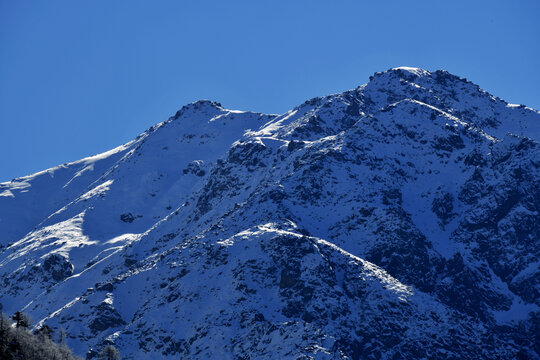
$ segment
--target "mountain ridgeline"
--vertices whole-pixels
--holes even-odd
[[[205,100],[186,105],[171,118],[147,130],[134,140],[111,151],[0,184],[0,303],[5,314],[24,311],[40,326],[67,330],[66,343],[78,356],[112,343],[126,359],[224,358],[229,359],[540,359],[540,112],[524,106],[508,104],[470,82],[447,72],[403,67],[374,74],[367,84],[346,92],[312,99],[280,116],[228,110],[218,103]]]

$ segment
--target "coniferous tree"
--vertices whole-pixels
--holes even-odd
[[[119,360],[120,358],[120,354],[118,350],[112,345],[106,345],[102,350],[99,355],[98,360]]]
[[[12,317],[12,318],[15,322],[16,329],[17,328],[28,328],[30,325],[30,321],[29,316],[19,311],[17,311]]]

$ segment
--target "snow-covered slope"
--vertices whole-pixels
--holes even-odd
[[[449,72],[402,67],[375,74],[367,84],[350,91],[311,100],[280,116],[227,110],[212,101],[200,101],[183,107],[175,116],[155,126],[131,142],[109,152],[0,185],[0,302],[5,313],[24,310],[38,323],[68,330],[68,344],[81,354],[113,342],[127,359],[188,358],[314,358],[319,359],[408,358],[475,359],[540,358],[539,338],[540,292],[540,113],[527,107],[508,104]]]

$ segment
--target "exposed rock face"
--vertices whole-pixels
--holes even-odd
[[[112,328],[116,328],[126,324],[120,315],[112,305],[112,302],[107,299],[94,308],[94,316],[89,324],[89,330],[94,334],[99,334],[108,329]]]
[[[110,152],[0,185],[0,274],[3,289],[0,300],[8,314],[24,307],[32,318],[69,331],[68,343],[80,354],[106,343],[115,343],[125,358],[232,358],[401,359],[476,359],[539,358],[540,274],[540,113],[529,108],[508,104],[467,81],[444,71],[431,72],[413,68],[398,68],[375,74],[367,85],[339,94],[313,99],[280,116],[227,110],[217,103],[203,100],[183,107],[174,117],[153,127],[133,141]],[[25,212],[29,204],[39,204],[32,215]]]
[[[195,160],[195,161],[190,162],[187,166],[183,171],[183,175],[192,174],[200,177],[205,176],[206,172],[204,168],[204,162],[199,160]]]
[[[72,275],[74,267],[66,258],[57,254],[53,254],[48,256],[45,260],[43,264],[43,268],[46,272],[50,274],[55,281],[60,281]]]

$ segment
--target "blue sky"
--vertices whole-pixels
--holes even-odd
[[[0,0],[0,182],[107,150],[130,140],[150,126],[167,118],[186,103],[204,98],[219,101],[227,108],[280,114],[311,97],[343,91],[365,83],[373,72],[399,66],[415,66],[430,70],[443,69],[467,78],[493,94],[513,103],[522,103],[540,110],[540,1],[314,1],[22,1]]]

